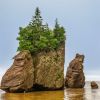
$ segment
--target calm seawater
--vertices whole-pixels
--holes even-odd
[[[90,83],[88,82],[85,87],[84,89],[66,89],[63,91],[45,91],[39,92],[23,93],[4,93],[4,92],[0,90],[0,100],[100,100],[100,89],[91,89],[90,87]],[[100,83],[99,84],[100,86]]]

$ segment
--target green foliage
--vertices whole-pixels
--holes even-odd
[[[48,24],[43,25],[43,21],[42,23],[43,20],[41,16],[41,14],[39,8],[36,8],[35,15],[34,17],[33,15],[31,22],[24,28],[20,27],[19,30],[19,37],[18,35],[17,40],[19,40],[19,44],[18,51],[27,50],[28,50],[32,53],[34,53],[32,54],[40,52],[44,50],[45,50],[45,51],[57,49],[61,43],[65,41],[65,29],[59,25],[57,20],[56,18],[55,28],[53,30],[49,29]]]
[[[58,24],[58,20],[56,19],[55,23],[55,27],[53,31],[54,33],[55,38],[57,38],[57,39],[60,43],[64,42],[65,38],[65,33],[64,35],[65,31],[64,27],[63,27]]]

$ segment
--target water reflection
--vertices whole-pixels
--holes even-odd
[[[47,91],[43,92],[39,92],[27,93],[5,93],[1,95],[1,99],[0,100],[64,100],[64,92],[62,91]]]
[[[83,89],[65,89],[65,93],[64,91],[65,95],[65,99],[63,100],[100,100],[100,89],[94,89],[87,88]]]
[[[93,89],[95,90],[91,90],[92,95],[91,96],[91,100],[100,100],[100,89]]]
[[[85,100],[85,95],[84,97],[85,91],[85,89],[65,89],[65,100]]]

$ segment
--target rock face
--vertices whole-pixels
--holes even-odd
[[[17,55],[14,57],[14,61],[13,65],[9,68],[3,77],[1,83],[1,89],[7,92],[19,92],[28,91],[33,86],[34,82],[33,79],[34,81],[34,73],[33,60],[30,53],[28,51],[24,51],[22,52],[21,52]]]
[[[91,84],[91,88],[94,89],[98,89],[98,86],[96,82],[94,81],[92,81]]]
[[[44,89],[49,90],[49,89],[51,90],[62,89],[64,86],[64,57],[65,53],[63,52],[65,52],[64,47],[65,49],[64,45],[61,46],[57,49],[59,50],[54,51],[46,52],[48,53],[44,52],[40,53],[35,58],[35,64],[36,64],[35,66],[35,83],[34,87],[39,90],[46,90]],[[37,58],[37,65],[36,62],[36,58]]]
[[[67,71],[65,81],[65,86],[68,88],[83,88],[85,84],[85,78],[84,74],[83,69],[84,55],[76,54],[76,56],[70,63],[68,69],[67,67]]]
[[[63,89],[64,87],[64,61],[65,49],[64,45],[61,45],[57,50],[45,52],[41,52],[35,55],[32,55],[27,51],[20,52],[19,54],[14,57],[14,61],[13,65],[9,68],[3,77],[1,83],[1,89],[7,92],[22,92],[26,91],[41,90],[52,90]]]

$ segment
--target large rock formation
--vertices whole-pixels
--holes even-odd
[[[64,45],[61,45],[58,49],[53,51],[53,50],[46,52],[41,52],[31,56],[31,54],[27,51],[20,52],[19,54],[14,57],[14,62],[12,66],[7,71],[3,77],[1,83],[1,89],[6,91],[7,92],[21,92],[33,90],[52,90],[63,89],[64,85],[64,54],[65,56],[64,49]]]
[[[85,84],[85,78],[84,74],[83,69],[84,55],[76,54],[75,60],[74,58],[70,63],[68,69],[67,67],[67,71],[65,81],[65,86],[68,88],[83,88]]]
[[[94,81],[92,81],[91,84],[91,88],[94,89],[98,89],[98,86],[96,82]]]
[[[32,88],[34,81],[33,82],[34,78],[34,73],[33,60],[30,53],[28,51],[24,51],[22,52],[21,52],[17,55],[14,57],[14,62],[12,66],[10,67],[12,68],[9,68],[3,77],[1,83],[1,89],[7,92],[22,92],[27,91]]]
[[[34,64],[35,68],[35,86],[34,86],[35,88],[41,90],[39,89],[45,90],[43,89],[49,90],[47,89],[53,90],[58,89],[62,89],[64,85],[64,54],[65,56],[64,49],[64,45],[61,46],[55,51],[56,50],[48,52],[46,53],[47,52],[42,52],[38,54],[37,53],[37,57],[35,57],[35,66]],[[37,65],[36,63],[37,60]]]

